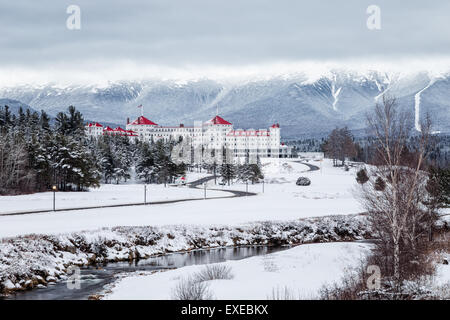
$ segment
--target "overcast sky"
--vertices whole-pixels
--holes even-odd
[[[309,0],[129,0],[123,1],[101,0],[42,0],[36,1],[16,0],[12,1],[0,0],[0,77],[16,80],[26,74],[45,74],[51,78],[51,72],[60,73],[65,72],[67,77],[76,73],[86,76],[93,72],[108,75],[112,71],[122,71],[126,69],[131,73],[169,70],[213,70],[217,68],[237,70],[251,67],[305,62],[375,60],[396,62],[410,59],[435,61],[450,58],[450,0],[385,0]],[[366,26],[367,17],[366,8],[373,3],[381,8],[381,30],[371,31]],[[81,30],[69,30],[66,26],[67,15],[66,10],[70,4],[77,4],[81,10]]]

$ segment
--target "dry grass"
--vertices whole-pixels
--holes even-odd
[[[172,292],[172,300],[212,300],[213,296],[206,282],[198,282],[195,278],[189,277],[187,278],[181,278]]]
[[[172,300],[213,300],[213,295],[209,288],[207,281],[216,280],[225,280],[232,279],[233,275],[230,267],[223,264],[213,264],[209,265],[206,265],[203,269],[189,277],[180,279],[176,286],[172,291]]]
[[[294,291],[286,286],[282,288],[278,287],[272,289],[272,291],[271,295],[266,298],[269,300],[300,300],[300,295],[297,295],[293,292]]]
[[[233,278],[234,276],[233,275],[230,267],[225,265],[226,264],[210,264],[212,265],[207,265],[200,271],[194,275],[194,277],[198,282],[202,282],[221,279],[222,280],[228,280]]]

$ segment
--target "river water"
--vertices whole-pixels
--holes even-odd
[[[141,260],[132,263],[124,262],[117,262],[87,267],[81,269],[81,289],[69,289],[66,281],[60,281],[54,284],[51,284],[44,288],[36,288],[29,291],[19,292],[2,299],[19,300],[82,300],[87,299],[91,295],[98,293],[103,289],[105,285],[112,283],[115,279],[115,275],[122,273],[130,273],[138,271],[152,271],[177,268],[193,265],[198,265],[222,262],[229,260],[239,260],[255,256],[267,254],[288,249],[290,247],[250,246],[244,247],[222,248],[203,250],[197,250],[184,253],[173,253]]]

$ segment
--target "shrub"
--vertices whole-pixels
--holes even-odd
[[[384,180],[380,177],[378,177],[375,182],[375,183],[374,187],[376,191],[384,191],[385,187],[386,189],[386,184]]]
[[[364,184],[369,181],[369,176],[368,178],[367,171],[364,169],[362,169],[357,172],[356,182],[357,181],[360,185]]]
[[[213,294],[210,292],[209,287],[206,281],[221,279],[223,280],[232,279],[233,277],[231,270],[231,268],[223,264],[214,264],[210,265],[207,265],[200,271],[192,276],[185,278],[181,278],[172,292],[172,300],[209,300],[213,299]]]
[[[309,178],[305,177],[301,177],[297,179],[296,185],[301,186],[309,186],[311,184],[311,180]]]
[[[270,300],[300,300],[300,296],[297,297],[295,293],[292,290],[285,286],[284,288],[276,287],[278,288],[273,288],[272,291],[271,295],[267,297],[269,301]]]
[[[181,278],[172,292],[172,300],[211,300],[213,296],[209,289],[208,285],[204,282],[198,282],[197,279],[190,277],[186,278]]]
[[[226,280],[232,279],[233,275],[230,267],[223,264],[214,264],[210,265],[206,265],[206,267],[196,274],[195,275],[195,280],[199,282],[201,282],[219,279]]]

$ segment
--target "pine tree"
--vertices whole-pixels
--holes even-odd
[[[264,176],[259,165],[257,164],[250,164],[249,167],[249,179],[252,183],[253,184],[258,182],[262,179],[264,179]]]
[[[137,147],[139,151],[138,158],[136,162],[136,173],[138,178],[142,180],[146,183],[151,183],[154,178],[155,174],[154,167],[155,169],[153,154],[148,143],[144,142],[138,144]]]
[[[42,132],[48,133],[50,130],[50,118],[44,110],[42,110],[40,116],[39,123],[41,131]]]
[[[236,169],[234,165],[232,164],[227,163],[223,163],[220,167],[220,171],[219,173],[222,178],[223,181],[225,181],[230,185],[232,178],[233,180],[236,176]]]
[[[428,192],[431,199],[430,200],[436,208],[444,208],[450,206],[450,169],[446,169],[433,167],[429,171],[429,177],[426,188]]]

